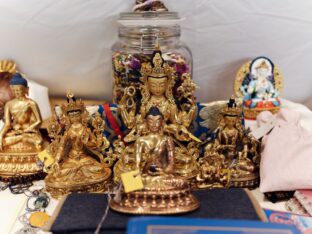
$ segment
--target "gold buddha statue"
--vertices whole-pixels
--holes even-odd
[[[42,169],[37,165],[38,159],[38,154],[42,149],[43,140],[39,130],[40,125],[42,121],[40,111],[35,101],[32,100],[26,96],[28,92],[28,82],[17,72],[10,81],[10,87],[15,99],[6,102],[4,109],[4,126],[0,133],[0,176],[4,178],[18,176],[31,177],[31,179],[35,179],[37,175],[41,175]]]
[[[130,131],[124,138],[125,144],[115,143],[125,148],[115,150],[115,156],[119,159],[114,168],[114,180],[118,182],[121,173],[134,169],[137,165],[134,163],[135,159],[135,148],[134,143],[140,136],[145,136],[148,132],[144,119],[149,110],[153,107],[157,107],[161,113],[164,119],[164,127],[163,131],[172,137],[176,151],[175,166],[175,173],[186,178],[191,178],[195,177],[198,171],[196,158],[200,155],[195,149],[201,141],[192,134],[188,129],[195,117],[197,109],[193,93],[194,93],[196,86],[188,74],[184,74],[179,82],[176,82],[175,70],[166,63],[163,58],[160,50],[156,49],[153,54],[151,62],[142,64],[141,71],[142,76],[140,80],[142,83],[139,90],[132,86],[126,88],[123,96],[120,102],[119,109],[121,117],[124,123]]]
[[[58,197],[73,192],[100,192],[105,190],[105,185],[111,174],[111,172],[103,155],[109,146],[109,141],[102,135],[105,126],[104,121],[101,116],[97,115],[94,117],[89,116],[85,108],[84,104],[80,99],[78,102],[70,91],[67,95],[68,104],[61,107],[62,111],[62,116],[59,121],[54,120],[49,124],[48,131],[49,135],[53,140],[47,149],[48,153],[53,156],[54,162],[47,170],[48,175],[45,179],[46,189],[53,197]]]
[[[144,187],[143,189],[128,193],[122,192],[119,199],[115,198],[111,200],[110,207],[118,212],[137,214],[171,214],[188,212],[199,208],[199,203],[195,197],[190,192],[190,188],[185,180],[174,175],[175,165],[175,151],[173,139],[164,132],[164,118],[158,107],[152,106],[146,114],[144,121],[147,127],[147,134],[143,136],[138,137],[135,143],[135,162],[136,168],[141,174]]]
[[[242,109],[236,103],[234,98],[231,98],[225,108],[221,112],[221,116],[218,127],[215,131],[215,138],[206,147],[204,157],[199,160],[201,170],[197,177],[197,184],[199,188],[214,187],[220,187],[224,186],[231,187],[253,187],[257,185],[259,181],[259,177],[258,170],[260,158],[260,143],[249,134],[248,130],[245,130],[242,124]]]

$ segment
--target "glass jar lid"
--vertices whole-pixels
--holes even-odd
[[[124,26],[164,26],[175,25],[184,20],[179,17],[178,12],[156,11],[147,11],[143,12],[128,12],[120,13],[120,16],[117,22]]]

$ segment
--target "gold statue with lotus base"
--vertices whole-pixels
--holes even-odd
[[[141,71],[141,85],[139,89],[131,86],[126,88],[123,96],[120,102],[119,108],[121,117],[124,123],[128,127],[129,132],[124,139],[114,143],[116,147],[115,150],[115,156],[119,159],[114,168],[114,180],[118,183],[120,179],[120,174],[129,171],[134,170],[137,166],[135,163],[135,146],[134,142],[140,137],[144,136],[148,133],[146,123],[144,120],[147,112],[153,107],[157,107],[161,113],[164,119],[164,132],[172,137],[175,149],[175,174],[188,179],[194,178],[198,174],[197,158],[200,156],[196,146],[201,142],[188,129],[195,117],[197,109],[193,93],[194,93],[196,86],[191,79],[189,74],[184,74],[179,82],[176,81],[175,70],[166,63],[162,57],[161,51],[156,49],[153,54],[151,62],[142,64]]]
[[[185,180],[174,175],[175,167],[175,148],[173,140],[170,136],[165,133],[164,128],[164,117],[158,108],[154,106],[150,108],[145,117],[145,123],[147,127],[147,131],[146,135],[138,137],[135,142],[134,153],[134,161],[135,169],[139,171],[142,177],[144,189],[127,193],[122,192],[120,198],[117,196],[111,201],[110,206],[114,210],[125,213],[140,214],[172,214],[189,212],[198,208],[200,204],[195,197],[191,194],[189,186]]]
[[[6,102],[4,109],[4,125],[0,133],[0,175],[3,180],[12,177],[28,177],[32,180],[42,176],[42,169],[38,164],[38,153],[42,150],[43,144],[43,140],[39,131],[39,127],[42,121],[40,111],[35,101],[27,97],[28,89],[28,85],[26,79],[23,78],[21,74],[16,73],[10,81],[10,87],[15,99]]]
[[[72,93],[67,94],[68,105],[62,105],[62,116],[59,120],[53,119],[48,128],[49,135],[53,140],[47,150],[49,154],[53,156],[54,162],[47,170],[48,175],[45,179],[46,189],[53,197],[58,197],[73,192],[101,192],[105,190],[105,186],[111,174],[111,172],[103,155],[106,151],[105,150],[109,147],[109,143],[103,134],[105,124],[103,118],[98,114],[94,117],[89,116],[85,108],[84,104],[81,100],[77,101]]]
[[[199,161],[201,170],[200,171],[196,178],[197,182],[197,187],[201,188],[224,187],[255,187],[259,182],[259,177],[260,143],[253,136],[249,135],[249,131],[244,129],[242,122],[242,108],[236,104],[235,99],[231,98],[227,106],[221,111],[219,124],[215,132],[215,138],[206,146],[204,156]]]

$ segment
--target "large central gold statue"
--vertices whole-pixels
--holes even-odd
[[[198,169],[196,160],[199,154],[196,145],[201,141],[188,130],[196,114],[196,106],[195,99],[193,94],[195,90],[196,86],[191,79],[189,74],[184,74],[181,80],[176,80],[175,70],[166,63],[162,57],[161,51],[157,49],[154,52],[150,63],[143,63],[141,69],[141,85],[139,89],[131,86],[125,89],[124,95],[120,102],[120,113],[123,121],[130,131],[124,139],[124,142],[115,142],[115,156],[119,159],[114,168],[114,178],[117,183],[121,173],[132,170],[138,167],[138,162],[144,158],[144,154],[135,154],[139,146],[133,143],[139,138],[146,136],[150,133],[144,120],[147,114],[151,108],[157,107],[163,116],[164,122],[164,126],[162,131],[172,138],[172,143],[170,143],[175,149],[175,174],[189,179],[195,177]]]
[[[49,136],[54,139],[48,148],[48,152],[53,156],[54,160],[48,175],[45,179],[46,187],[47,191],[54,197],[58,197],[65,194],[73,192],[99,192],[104,191],[106,183],[111,174],[111,171],[106,164],[103,154],[105,149],[109,147],[109,143],[102,133],[104,129],[104,121],[101,116],[90,117],[87,113],[83,102],[76,100],[72,93],[68,93],[67,99],[69,104],[62,106],[63,115],[60,120],[60,124],[57,120],[52,121],[48,128]]]
[[[17,72],[10,81],[10,88],[15,98],[6,103],[4,109],[4,126],[0,133],[0,176],[3,177],[26,176],[34,176],[42,171],[37,164],[38,159],[37,156],[42,149],[43,140],[39,131],[39,127],[42,121],[40,112],[36,102],[35,102],[26,96],[28,92],[28,85],[26,80]]]
[[[190,188],[185,180],[174,175],[175,167],[175,152],[173,139],[164,132],[164,118],[158,107],[152,106],[146,114],[144,121],[146,125],[148,133],[146,135],[138,137],[135,143],[135,164],[142,177],[144,189],[127,193],[122,192],[121,197],[116,196],[110,203],[110,207],[115,210],[123,213],[146,214],[171,214],[188,212],[198,208],[199,204],[196,198],[190,192]]]

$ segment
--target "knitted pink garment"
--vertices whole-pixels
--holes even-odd
[[[275,116],[266,111],[258,115],[257,119],[258,127],[272,120],[272,118],[276,118],[277,124],[270,133],[263,138],[262,145],[263,150],[261,155],[260,172],[260,192],[287,191],[299,189],[312,189],[312,133],[308,132],[299,125],[300,114],[294,111],[286,109],[281,109]]]

